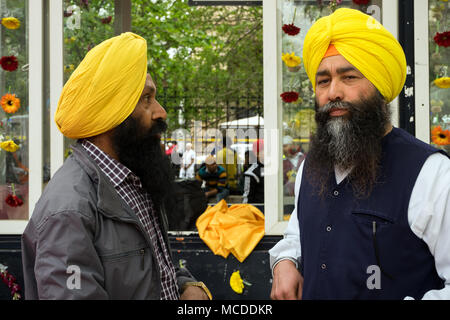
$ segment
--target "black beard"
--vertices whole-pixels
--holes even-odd
[[[327,192],[330,176],[335,167],[343,171],[351,169],[348,179],[352,186],[354,194],[357,198],[369,196],[378,177],[379,165],[382,154],[382,146],[381,141],[385,134],[387,126],[390,122],[390,111],[381,94],[377,91],[370,97],[353,103],[337,101],[329,103],[321,108],[316,104],[316,113],[315,118],[317,125],[317,133],[312,136],[310,150],[308,154],[307,173],[311,182],[318,190],[319,195],[323,195]],[[349,111],[345,116],[336,118],[330,117],[328,110],[334,107],[344,108]]]
[[[120,162],[128,168],[140,178],[143,188],[150,194],[151,198],[157,209],[160,209],[162,204],[166,202],[167,198],[172,194],[174,177],[168,157],[163,153],[160,144],[160,134],[167,129],[167,125],[163,120],[159,119],[154,123],[150,129],[146,129],[133,117],[130,116],[115,129],[113,136],[113,143]]]

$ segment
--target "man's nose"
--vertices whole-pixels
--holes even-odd
[[[344,96],[343,88],[341,83],[337,80],[332,80],[329,87],[328,94],[328,100],[331,102],[335,101],[339,101],[343,100]]]
[[[167,116],[167,113],[165,109],[160,105],[158,101],[156,101],[156,107],[152,115],[152,120],[161,119],[166,120]]]

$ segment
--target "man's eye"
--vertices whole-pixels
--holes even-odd
[[[318,85],[326,84],[328,81],[328,79],[323,79],[318,81]]]

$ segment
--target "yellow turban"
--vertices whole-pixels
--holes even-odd
[[[380,92],[389,103],[399,95],[406,79],[406,59],[403,49],[391,33],[372,17],[354,9],[342,8],[337,10],[331,15],[321,18],[315,22],[308,32],[304,40],[303,55],[304,66],[315,92],[315,76],[318,68],[330,44],[334,45],[337,50],[345,59],[359,70]]]
[[[146,40],[135,34],[128,32],[104,41],[90,50],[68,80],[63,89],[60,97],[55,115],[55,121],[60,131],[67,137],[76,139],[94,136],[105,132],[119,125],[132,113],[143,91],[147,74],[147,47]]]

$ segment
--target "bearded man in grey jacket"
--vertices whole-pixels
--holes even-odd
[[[156,86],[147,71],[147,50],[146,41],[138,35],[128,32],[103,42],[89,52],[64,86],[55,116],[56,125],[65,136],[77,140],[72,153],[50,181],[37,204],[22,237],[22,255],[24,271],[25,297],[29,299],[207,299],[211,296],[204,284],[195,280],[186,269],[176,268],[172,261],[167,234],[165,211],[168,196],[171,190],[172,177],[168,160],[163,154],[160,145],[160,135],[166,128],[166,112],[156,99]]]

